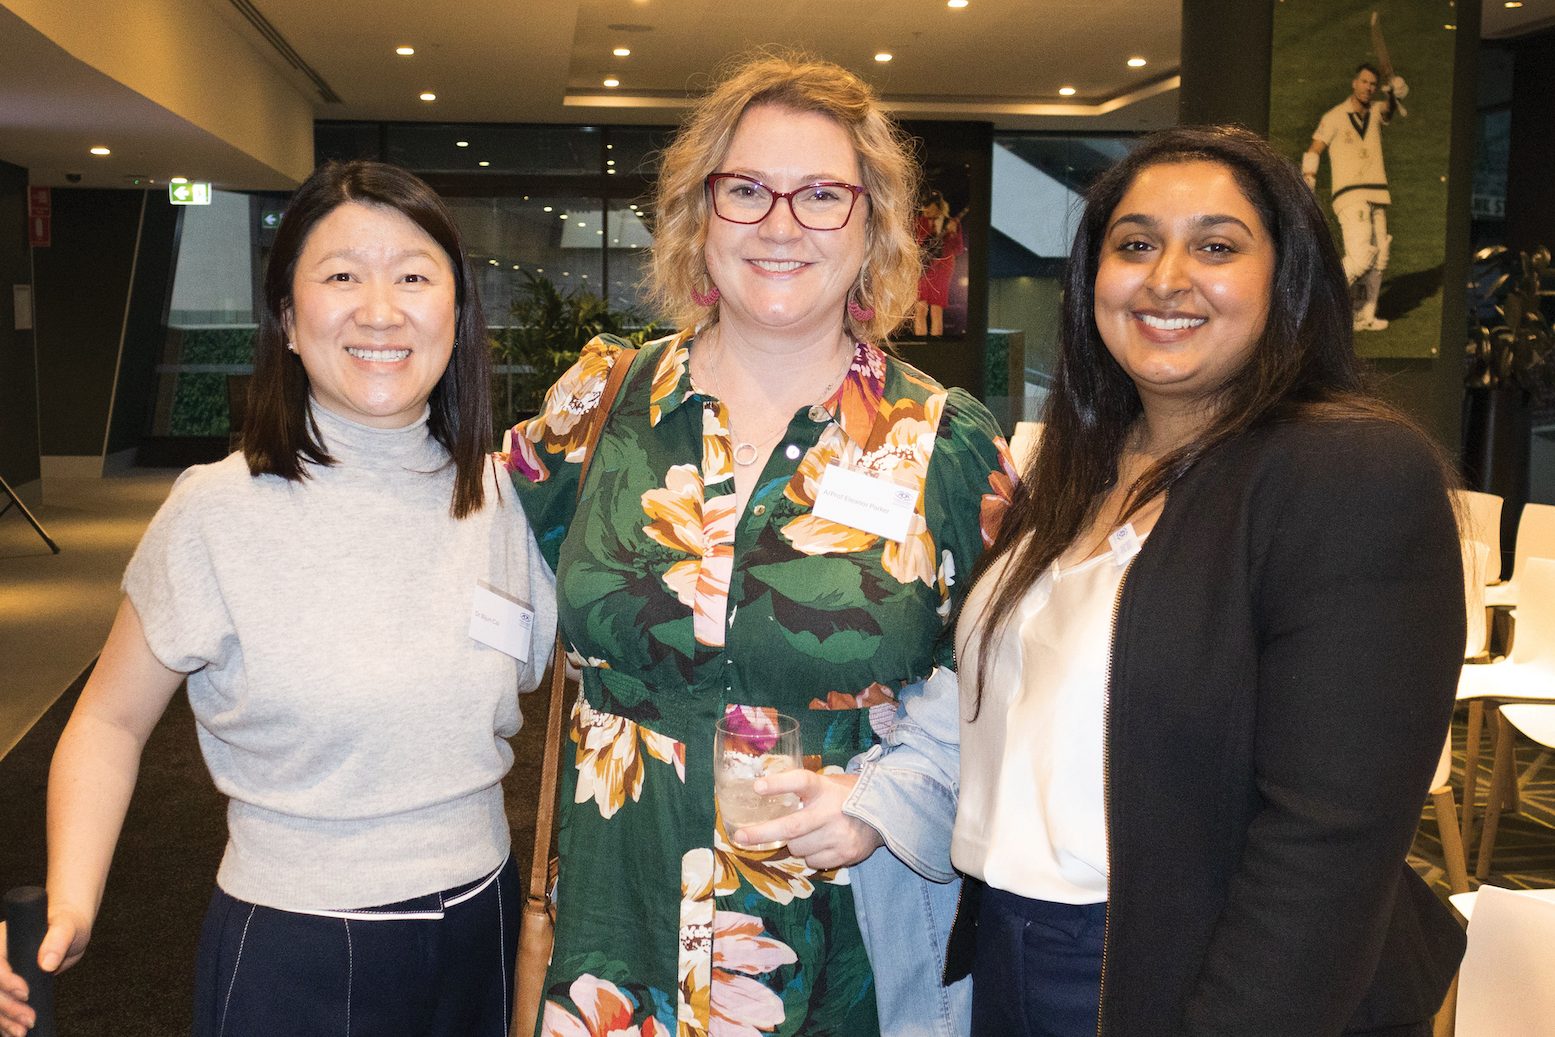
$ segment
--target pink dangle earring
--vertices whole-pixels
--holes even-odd
[[[862,285],[850,292],[847,299],[847,311],[854,321],[860,324],[867,324],[875,318],[876,314],[875,309],[861,302],[857,297],[862,291]]]
[[[703,280],[708,282],[709,287],[706,291],[694,286],[691,291],[691,298],[694,304],[700,307],[710,307],[716,304],[721,297],[721,293],[717,286],[711,282],[704,273]]]

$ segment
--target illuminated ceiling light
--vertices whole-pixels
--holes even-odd
[[[638,209],[638,203],[629,203],[629,209],[634,210]]]
[[[94,146],[89,149],[91,154],[97,156],[106,156],[111,154],[110,148],[103,146]]]
[[[960,9],[968,6],[968,0],[947,0],[947,7],[954,9]]]
[[[614,168],[608,168],[607,171],[608,174],[613,175],[617,173],[617,170]]]
[[[172,184],[181,184],[190,182],[184,177],[172,177],[169,182]]]
[[[565,220],[569,218],[569,214],[565,213],[558,214],[560,219]]]
[[[553,211],[553,207],[548,205],[543,207],[543,212],[549,213]]]
[[[495,266],[499,265],[497,259],[493,258],[488,260],[488,264]]]
[[[587,226],[586,221],[579,221],[577,225],[579,228],[583,228]]]
[[[1506,0],[1503,6],[1507,9],[1517,9],[1524,6],[1522,0]]]
[[[1069,86],[1064,86],[1059,89],[1058,93],[1062,96],[1072,96],[1076,94],[1076,88]]]
[[[478,162],[478,166],[483,168],[490,166],[490,162],[486,160],[482,160]]]
[[[631,51],[629,48],[622,46],[613,49],[613,55],[617,57],[626,57],[630,55]]]
[[[1136,56],[1128,59],[1127,62],[1128,67],[1135,68],[1140,68],[1147,65],[1147,61],[1145,58]]]
[[[407,45],[403,45],[396,48],[395,54],[402,56],[412,56],[415,52],[413,47]]]
[[[607,166],[615,166],[615,160],[613,159],[607,159]]]
[[[419,99],[425,102],[432,102],[436,100],[436,94],[432,92],[428,91],[419,94]]]
[[[461,148],[465,148],[469,147],[469,142],[464,140],[460,140],[455,142],[455,146]]]
[[[620,85],[620,81],[613,77],[611,78],[607,78],[603,81],[603,85],[608,88],[615,88]]]
[[[886,63],[891,61],[894,55],[889,52],[882,51],[876,53],[873,59],[880,63]]]
[[[515,264],[513,265],[512,266],[512,270],[516,271],[520,270],[520,265],[516,264]]]

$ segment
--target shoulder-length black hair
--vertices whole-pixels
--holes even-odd
[[[251,475],[272,474],[297,482],[307,477],[305,462],[327,465],[335,463],[323,447],[309,408],[309,379],[299,359],[286,349],[285,321],[293,305],[293,287],[297,262],[314,227],[340,205],[350,202],[386,207],[404,215],[432,238],[447,255],[455,277],[457,314],[455,339],[449,364],[430,394],[429,432],[448,452],[456,470],[450,512],[461,519],[483,507],[483,466],[491,444],[490,362],[485,321],[470,263],[455,221],[441,199],[420,179],[399,167],[371,161],[331,162],[321,165],[294,194],[277,231],[264,279],[264,304],[255,346],[254,371],[242,434],[242,447]]]
[[[1252,132],[1233,127],[1178,127],[1148,136],[1090,187],[1065,274],[1058,368],[1044,414],[1045,427],[1036,455],[1023,473],[1000,531],[978,566],[980,571],[1008,552],[1010,567],[983,616],[1007,616],[1032,584],[1094,519],[1104,495],[1114,486],[1125,441],[1142,408],[1134,383],[1107,350],[1094,317],[1095,280],[1111,217],[1141,171],[1162,164],[1209,161],[1227,168],[1260,217],[1277,253],[1266,325],[1246,360],[1216,391],[1212,418],[1194,439],[1160,459],[1129,488],[1124,520],[1165,492],[1209,450],[1264,423],[1307,414],[1366,415],[1412,423],[1364,392],[1362,370],[1353,350],[1352,314],[1347,283],[1324,214],[1295,167]],[[986,659],[998,621],[980,624],[981,658]]]

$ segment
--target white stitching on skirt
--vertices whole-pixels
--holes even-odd
[[[346,995],[346,1026],[345,1031],[346,1037],[350,1037],[351,1029],[351,1012],[354,970],[354,960],[353,947],[349,919],[344,921],[348,952],[348,979]]]
[[[505,922],[503,912],[501,887],[499,882],[496,888],[499,925],[499,940],[498,957],[499,971],[502,976],[502,1006],[503,1026],[502,1033],[507,1034],[511,1027],[511,1021],[509,1013],[511,1003],[508,996],[507,980],[507,971],[505,957]]]
[[[238,951],[234,962],[233,971],[224,1003],[218,1031],[219,1035],[224,1034],[226,1018],[230,1007],[230,1001],[237,977],[247,933],[251,922],[257,909],[257,905],[251,905],[240,939]]]

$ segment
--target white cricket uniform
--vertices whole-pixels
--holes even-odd
[[[1364,115],[1355,112],[1348,98],[1325,113],[1312,136],[1326,146],[1330,170],[1332,205],[1343,236],[1344,266],[1348,281],[1354,283],[1370,272],[1387,268],[1391,240],[1386,227],[1386,208],[1391,202],[1384,163],[1381,133],[1388,100],[1373,101]]]

